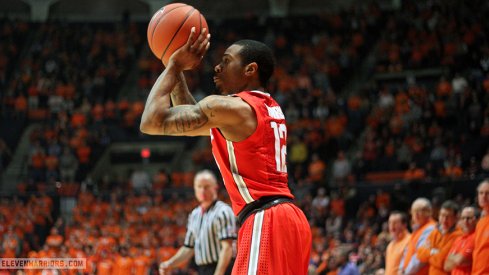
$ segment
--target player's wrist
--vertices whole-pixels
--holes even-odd
[[[177,74],[180,74],[178,73],[183,72],[183,66],[177,62],[174,58],[170,58],[166,67],[166,70],[169,71],[173,72]]]

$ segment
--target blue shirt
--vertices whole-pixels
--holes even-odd
[[[358,275],[360,274],[356,265],[356,264],[355,264],[351,262],[348,263],[342,267],[341,267],[339,272],[338,275]]]

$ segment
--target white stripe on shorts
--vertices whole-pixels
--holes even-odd
[[[254,217],[254,223],[253,228],[251,245],[249,258],[248,275],[253,275],[257,274],[258,261],[261,237],[261,233],[262,229],[264,214],[264,210],[260,210],[262,211],[257,212]]]

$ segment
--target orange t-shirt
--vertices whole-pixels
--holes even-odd
[[[97,265],[97,274],[100,275],[108,275],[112,274],[113,261],[109,259],[102,259]]]
[[[150,266],[151,262],[149,258],[143,255],[139,256],[134,258],[134,274],[137,275],[144,275],[149,273]]]
[[[455,267],[451,272],[452,275],[470,275],[472,267],[472,254],[474,249],[475,233],[466,234],[459,237],[453,242],[452,247],[449,252],[449,254],[460,254],[470,263],[466,264],[462,263],[461,265]]]
[[[449,273],[444,271],[444,263],[455,239],[463,234],[461,230],[457,228],[452,231],[445,234],[442,234],[438,228],[433,230],[427,240],[426,245],[418,249],[418,254],[417,252],[418,259],[422,262],[429,263],[429,275],[448,275]],[[438,252],[433,253],[435,249]]]
[[[119,275],[132,274],[134,265],[133,261],[130,257],[126,257],[118,256],[115,261],[113,270],[112,274],[117,275]]]
[[[411,234],[406,231],[403,237],[399,240],[392,240],[388,245],[386,250],[385,267],[385,274],[398,274],[399,267],[404,250],[407,244],[411,238]]]
[[[473,255],[473,260],[472,275],[485,275],[489,274],[489,215],[480,219],[476,227],[475,236],[475,243]]]

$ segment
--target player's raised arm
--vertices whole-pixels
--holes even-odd
[[[183,105],[175,111],[170,110],[171,103],[170,94],[183,79],[182,71],[193,69],[200,63],[202,58],[210,45],[209,41],[210,36],[204,29],[196,40],[195,38],[195,28],[193,28],[189,36],[187,43],[173,54],[167,66],[153,86],[147,99],[141,121],[140,130],[145,133],[150,134],[163,134],[198,135],[187,132],[197,129],[204,124],[207,120],[204,113],[202,113],[198,105]],[[174,132],[165,132],[165,126],[169,126],[173,123],[166,123],[168,119],[175,123],[179,123],[177,128],[178,130]]]
[[[148,120],[149,124],[145,124],[147,128],[143,128],[143,123],[140,130],[147,134],[160,135],[192,136],[205,135],[209,135],[211,128],[220,128],[229,140],[238,141],[248,136],[253,131],[256,126],[256,120],[248,119],[254,115],[251,107],[245,102],[239,98],[235,97],[212,95],[203,99],[195,105],[181,105],[170,108],[168,102],[164,111],[157,112],[157,117]]]

